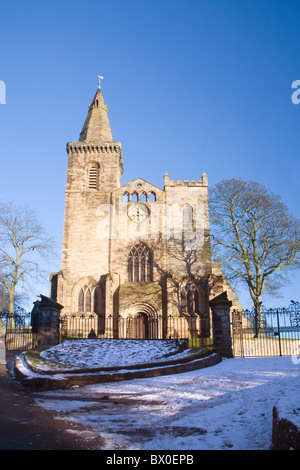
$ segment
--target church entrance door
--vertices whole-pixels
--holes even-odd
[[[145,313],[139,312],[134,316],[133,321],[133,339],[147,339],[149,338],[148,317]]]
[[[161,323],[159,327],[159,319],[157,318],[157,314],[154,308],[149,304],[140,302],[136,304],[132,305],[125,311],[120,315],[119,334],[119,338],[136,339],[157,339],[162,337],[159,333],[161,326]]]

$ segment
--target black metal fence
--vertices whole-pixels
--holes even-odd
[[[234,357],[254,357],[277,356],[290,356],[299,355],[300,351],[300,307],[299,302],[292,302],[288,308],[275,308],[267,309],[262,305],[258,312],[254,310],[236,311],[232,311],[232,340]]]
[[[77,315],[60,317],[59,334],[59,340],[92,338],[107,339],[170,339],[187,340],[189,347],[213,347],[208,319],[187,316],[177,317],[163,317],[151,318],[144,314],[124,317],[89,315]],[[300,356],[300,302],[292,302],[288,308],[281,308],[267,309],[262,306],[258,316],[255,310],[233,311],[231,318],[233,357],[293,356]],[[0,332],[1,340],[5,340],[5,346],[7,350],[27,350],[38,346],[38,326],[34,325],[33,329],[31,313],[18,311],[13,323],[7,312],[0,312]]]
[[[109,316],[105,318],[101,316],[90,314],[92,315],[76,315],[61,317],[60,338],[61,342],[67,339],[93,338],[106,339],[137,339],[141,340],[150,339],[187,339],[189,347],[211,347],[212,343],[209,337],[206,326],[206,321],[196,317],[172,317],[166,318],[160,317],[154,318],[150,318],[142,314],[124,317],[119,316],[117,317]]]
[[[37,333],[33,332],[31,324],[31,313],[27,313],[22,309],[18,308],[12,318],[7,311],[0,312],[0,327],[3,333],[2,337],[4,338],[5,346],[5,350],[23,350],[21,351],[32,349],[38,345],[38,337]]]

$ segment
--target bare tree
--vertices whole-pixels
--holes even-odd
[[[229,281],[238,281],[247,285],[253,302],[256,315],[256,334],[262,324],[261,307],[263,293],[268,290],[273,291],[281,287],[284,276],[290,269],[299,267],[300,235],[300,223],[289,212],[287,208],[278,195],[270,194],[264,185],[254,182],[245,182],[240,179],[222,180],[211,190],[209,203],[212,232],[212,247],[217,259],[221,264],[225,274]]]
[[[21,283],[23,288],[28,288],[31,281],[36,280],[43,274],[40,268],[41,260],[45,261],[48,257],[53,252],[52,248],[53,244],[46,234],[44,230],[38,222],[34,213],[29,207],[17,207],[12,203],[5,203],[0,205],[0,284],[6,291],[8,298],[8,307],[11,326],[14,326],[14,303],[16,295],[16,286]]]

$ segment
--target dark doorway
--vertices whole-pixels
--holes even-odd
[[[133,338],[136,339],[148,339],[149,337],[148,324],[148,316],[144,313],[138,313],[134,316],[133,327]]]

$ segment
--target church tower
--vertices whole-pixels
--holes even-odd
[[[102,273],[109,273],[109,240],[102,239],[100,244],[97,234],[101,208],[110,207],[112,192],[121,186],[121,177],[123,170],[122,148],[120,143],[114,141],[108,116],[108,108],[104,101],[100,83],[91,104],[78,141],[67,143],[68,162],[65,203],[63,242],[61,271],[57,278],[53,277],[53,297],[57,290],[57,296],[63,304],[66,312],[78,312],[78,306],[73,300],[73,291],[79,280],[85,280],[87,287],[90,283],[90,279],[98,281]]]

